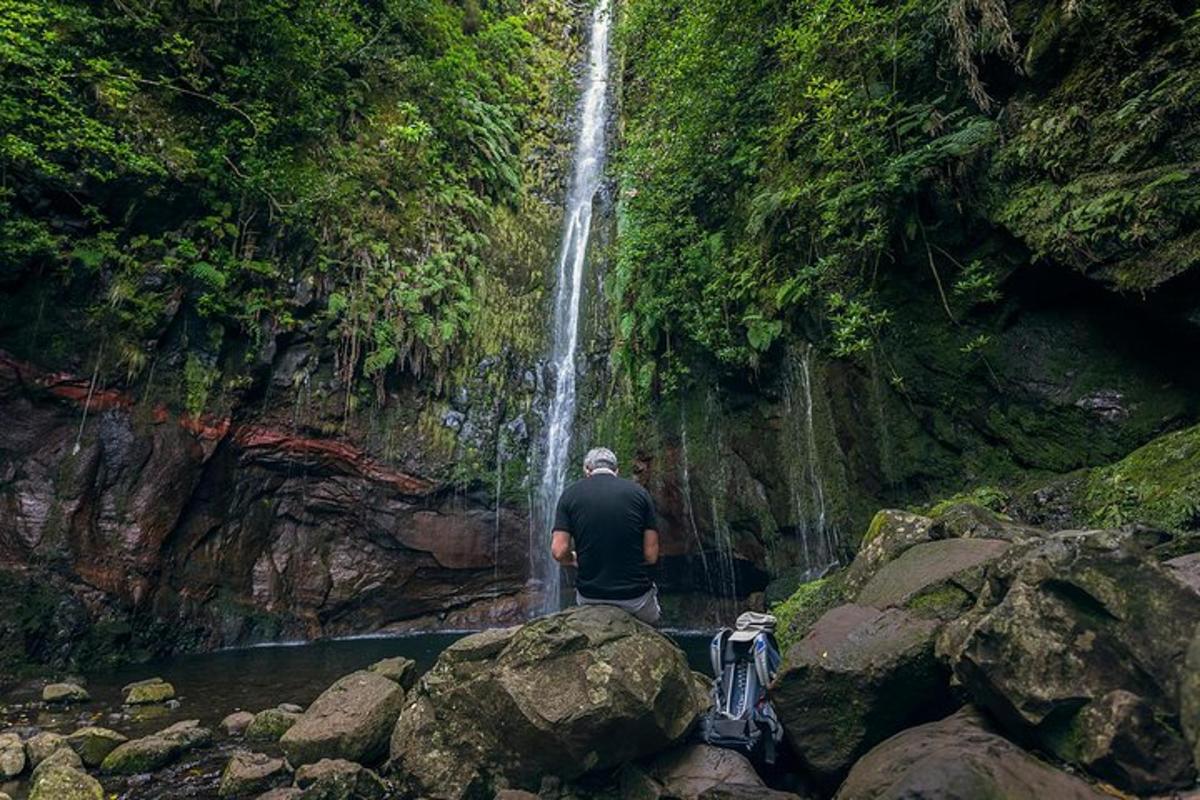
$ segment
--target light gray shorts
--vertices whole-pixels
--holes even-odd
[[[599,605],[610,605],[621,608],[640,620],[649,624],[657,623],[661,615],[661,609],[658,599],[656,584],[652,586],[646,593],[638,597],[624,600],[610,599],[595,599],[586,597],[577,591],[576,596],[576,601],[578,605],[594,604]]]

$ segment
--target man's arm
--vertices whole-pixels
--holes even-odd
[[[644,563],[648,565],[656,565],[659,557],[659,538],[658,531],[654,529],[646,529],[643,533],[643,547]]]
[[[573,567],[577,566],[576,554],[572,546],[572,538],[570,533],[564,530],[557,529],[553,531],[551,549],[552,556],[561,566]]]

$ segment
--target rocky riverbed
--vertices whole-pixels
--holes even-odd
[[[787,731],[787,749],[776,768],[760,771],[741,754],[697,744],[694,727],[708,705],[709,676],[699,674],[676,642],[614,608],[586,607],[444,641],[419,660],[395,655],[345,673],[296,705],[272,699],[190,717],[189,690],[158,677],[129,683],[121,688],[121,703],[101,712],[91,694],[111,687],[62,680],[7,708],[11,725],[0,737],[0,765],[12,797],[36,800],[255,798],[262,800],[379,800],[383,798],[575,800],[765,798],[895,799],[1171,797],[1194,790],[1200,718],[1200,595],[1196,589],[1200,569],[1189,540],[1148,529],[1047,532],[968,506],[952,506],[935,517],[882,511],[852,564],[778,606],[786,660],[770,694]],[[285,666],[277,682],[289,686]]]

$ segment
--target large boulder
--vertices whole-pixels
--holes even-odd
[[[365,763],[372,763],[383,759],[387,753],[389,737],[404,703],[404,691],[398,683],[377,673],[364,670],[342,677],[316,699],[280,739],[280,745],[291,763],[296,766],[314,762],[324,758],[339,758]]]
[[[417,679],[417,666],[414,660],[401,656],[397,656],[377,661],[366,668],[370,671],[378,673],[394,681],[407,690],[412,689]]]
[[[893,560],[880,567],[859,592],[855,600],[857,604],[879,608],[910,607],[922,615],[947,617],[972,605],[982,585],[984,568],[1005,553],[1011,546],[1008,541],[982,538],[953,538],[914,544]]]
[[[1008,800],[1102,800],[1110,797],[1077,778],[1043,763],[994,732],[980,714],[972,708],[966,708],[946,719],[911,728],[881,743],[856,762],[836,795],[837,800],[976,800],[982,798],[1001,798]]]
[[[409,780],[415,793],[431,798],[458,798],[483,793],[499,782],[514,788],[538,788],[544,776],[570,780],[596,769],[609,768],[665,749],[685,735],[708,700],[690,670],[683,652],[661,634],[613,606],[584,606],[536,620],[518,629],[494,630],[464,638],[448,648],[422,680],[395,727],[391,745],[392,766],[397,775]]]
[[[621,770],[619,787],[622,800],[695,800],[715,790],[744,790],[764,799],[773,796],[747,758],[737,751],[701,744],[694,744],[663,753],[644,766],[628,765]]]
[[[85,765],[89,767],[98,767],[115,748],[130,740],[126,736],[106,728],[89,726],[78,730],[66,737],[67,744],[78,754]]]
[[[1056,534],[1029,548],[1010,552],[994,563],[979,601],[972,611],[944,628],[937,647],[973,698],[1016,735],[1030,736],[1053,755],[1074,763],[1130,792],[1149,793],[1188,786],[1195,778],[1179,732],[1180,682],[1185,653],[1200,619],[1200,596],[1150,557],[1133,531],[1075,531]]]
[[[211,730],[199,726],[198,721],[192,720],[178,723],[150,736],[129,741],[116,747],[102,762],[101,771],[107,774],[131,775],[151,772],[174,761],[187,751],[208,744],[212,738]]]
[[[910,725],[945,711],[949,700],[949,673],[934,657],[934,639],[939,625],[934,621],[921,619],[901,609],[880,609],[856,605],[842,605],[826,613],[799,642],[787,651],[781,668],[769,692],[793,750],[818,779],[833,786],[857,758],[885,738]]]
[[[240,751],[233,754],[222,773],[218,791],[219,798],[232,798],[247,797],[265,792],[289,782],[290,774],[287,763],[283,759],[270,757],[264,754]]]
[[[295,784],[301,789],[300,800],[382,800],[389,796],[389,789],[382,779],[373,771],[353,762],[342,759],[323,759],[315,763],[302,766],[297,770]]]
[[[846,572],[845,581],[846,591],[852,595],[865,586],[884,565],[893,560],[914,545],[931,541],[930,530],[934,522],[930,518],[898,510],[882,510],[876,514],[862,540],[857,554]]]
[[[19,735],[12,733],[0,734],[0,779],[12,778],[22,773],[26,766],[27,760],[24,744]]]
[[[79,769],[61,765],[50,765],[40,771],[33,782],[28,800],[104,800],[105,796],[102,786],[97,780]]]

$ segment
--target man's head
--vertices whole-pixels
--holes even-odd
[[[609,471],[615,474],[618,470],[618,465],[616,456],[610,449],[601,447],[589,450],[584,459],[584,468],[585,474],[589,476],[599,470]]]

